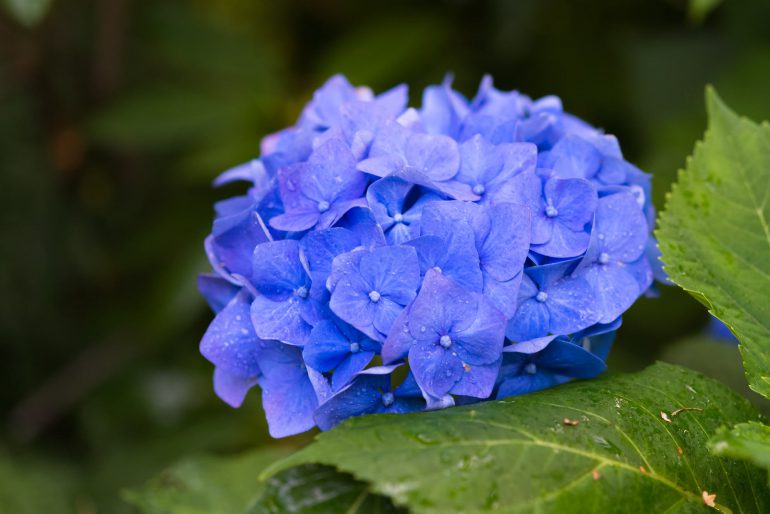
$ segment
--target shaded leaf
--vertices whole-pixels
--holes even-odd
[[[200,514],[216,512],[222,514],[242,514],[257,501],[265,484],[258,480],[259,473],[268,465],[286,453],[270,449],[262,449],[236,457],[206,457],[188,458],[166,469],[142,488],[125,492],[123,497],[146,514]]]
[[[679,173],[678,181],[669,195],[665,211],[661,214],[658,235],[664,263],[671,279],[707,306],[710,312],[729,326],[742,343],[740,347],[750,387],[766,397],[770,396],[770,224],[770,124],[758,125],[733,113],[719,98],[712,88],[706,93],[710,124],[703,142],[696,145],[694,155],[688,160],[687,169]]]
[[[288,513],[307,514],[374,514],[402,513],[406,511],[395,507],[388,498],[373,494],[367,484],[355,480],[349,475],[340,473],[328,466],[306,465],[289,469],[268,480],[266,487],[258,503],[250,510],[248,514],[284,514]]]
[[[737,425],[729,430],[725,427],[720,428],[716,434],[709,442],[710,449],[715,455],[748,460],[758,466],[770,470],[770,427],[759,422],[750,422]]]
[[[705,444],[719,425],[757,419],[756,411],[745,401],[720,384],[701,375],[671,365],[657,364],[637,374],[605,377],[499,401],[418,414],[367,416],[350,420],[334,430],[319,435],[315,443],[267,469],[266,477],[301,464],[327,464],[370,484],[373,491],[391,497],[395,504],[408,507],[412,513],[479,512],[556,512],[560,513],[663,512],[709,512],[702,498],[703,490],[717,494],[717,506],[725,512],[768,512],[770,501],[763,472],[744,463],[710,456]],[[671,422],[664,421],[659,412],[667,412]],[[682,407],[702,409],[677,412]]]

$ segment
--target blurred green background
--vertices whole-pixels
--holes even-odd
[[[141,483],[180,455],[210,451],[228,452],[264,444],[297,445],[307,436],[270,442],[255,393],[237,412],[216,399],[210,386],[211,366],[198,355],[197,343],[212,315],[194,290],[196,273],[207,269],[201,242],[210,227],[213,201],[239,192],[238,185],[216,191],[209,184],[220,171],[257,155],[261,136],[292,123],[314,89],[333,73],[344,72],[352,82],[383,90],[403,81],[410,85],[414,104],[421,88],[453,70],[459,90],[472,95],[483,73],[493,73],[497,86],[534,95],[561,95],[566,109],[618,136],[629,160],[655,175],[655,204],[661,209],[665,194],[705,126],[703,87],[712,82],[733,108],[756,119],[770,119],[770,3],[765,0],[634,0],[613,2],[560,0],[407,1],[315,0],[287,1],[205,0],[0,0],[0,337],[2,352],[0,380],[0,513],[132,512],[118,491]],[[707,317],[702,307],[678,289],[663,288],[661,299],[639,301],[628,314],[610,359],[611,370],[636,370],[660,358],[702,369],[744,391],[736,347],[702,340]]]

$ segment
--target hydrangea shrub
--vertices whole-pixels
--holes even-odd
[[[271,435],[282,438],[317,426],[327,430],[346,418],[371,413],[398,413],[442,408],[525,393],[600,374],[622,315],[652,284],[658,260],[651,231],[654,220],[649,176],[624,160],[616,138],[563,111],[560,100],[552,96],[534,100],[515,91],[498,91],[487,76],[471,101],[452,89],[449,81],[425,89],[420,108],[409,107],[405,85],[377,95],[336,75],[316,92],[295,125],[263,139],[259,158],[224,172],[214,184],[246,181],[248,193],[215,204],[216,217],[205,247],[213,272],[200,276],[198,286],[216,314],[200,345],[201,353],[215,365],[214,390],[226,403],[238,408],[251,387],[259,385]]]

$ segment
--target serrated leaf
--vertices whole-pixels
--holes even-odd
[[[713,380],[675,366],[659,363],[638,374],[605,377],[499,401],[418,414],[368,416],[349,420],[336,429],[320,434],[313,444],[266,470],[265,477],[304,464],[326,464],[369,484],[373,492],[385,495],[414,514],[533,512],[548,513],[709,512],[703,501],[703,491],[717,494],[717,506],[724,512],[770,512],[770,499],[763,472],[741,462],[711,457],[705,445],[718,426],[757,419],[757,413],[747,402]],[[701,409],[676,412],[680,408]],[[670,424],[659,413],[666,412]],[[573,427],[566,419],[579,422]]]
[[[137,507],[146,514],[206,514],[214,512],[221,514],[242,514],[260,498],[264,485],[258,478],[259,473],[267,466],[279,458],[286,455],[285,451],[260,449],[237,457],[219,457],[207,456],[187,458],[165,470],[140,489],[126,491],[123,495],[125,500]]]
[[[755,422],[741,423],[731,429],[722,426],[708,443],[713,454],[720,456],[742,459],[749,461],[770,471],[770,426]]]
[[[665,211],[661,214],[657,233],[665,267],[671,279],[706,305],[711,313],[728,325],[742,343],[740,347],[750,387],[770,399],[770,224],[770,124],[758,125],[735,114],[722,102],[713,89],[709,88],[707,94],[709,125],[703,142],[696,144],[694,153],[668,197]]]

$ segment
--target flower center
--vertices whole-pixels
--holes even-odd
[[[606,264],[609,262],[610,258],[607,252],[601,252],[599,256],[598,261],[600,264]]]
[[[381,295],[378,291],[374,290],[368,293],[369,298],[372,302],[376,303],[381,299]]]
[[[449,335],[442,335],[439,341],[440,345],[444,348],[447,349],[452,346],[452,341]]]
[[[394,396],[392,392],[386,392],[384,393],[383,393],[381,398],[382,402],[385,407],[388,407],[394,403]]]
[[[317,203],[317,208],[319,212],[323,212],[327,211],[330,207],[330,203],[328,201],[322,200]]]
[[[351,353],[356,353],[360,351],[360,344],[357,342],[351,342],[349,348]]]
[[[486,190],[484,185],[482,184],[476,184],[472,189],[475,194],[480,196],[484,194]]]
[[[307,298],[309,293],[307,288],[303,286],[301,286],[294,290],[294,295],[298,297],[303,299]]]
[[[532,375],[536,374],[537,370],[537,367],[535,363],[530,362],[524,367],[524,371],[529,374]]]
[[[442,271],[441,267],[437,266],[434,266],[432,269],[437,272],[440,273],[442,273]]]
[[[547,217],[552,218],[556,217],[558,215],[558,211],[554,206],[550,205],[548,205],[545,210],[545,213]]]
[[[399,223],[403,222],[403,214],[401,213],[396,213],[393,217],[393,219],[395,223]]]
[[[539,291],[535,297],[537,301],[542,303],[546,301],[548,299],[548,295],[547,292],[543,291]]]

